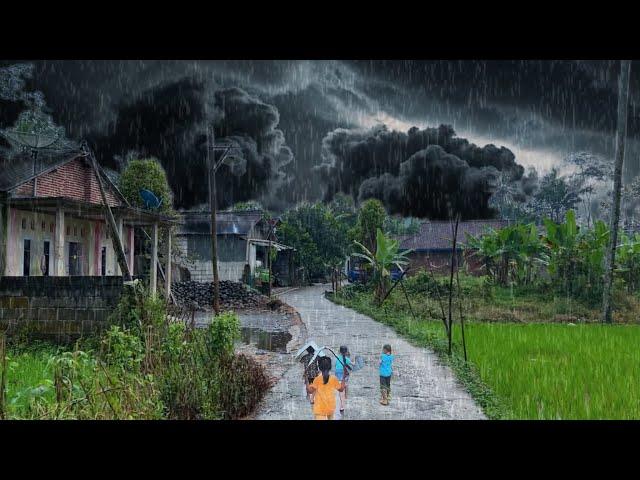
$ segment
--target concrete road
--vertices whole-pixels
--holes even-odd
[[[484,415],[467,392],[458,384],[451,370],[440,364],[435,354],[429,350],[411,345],[388,327],[366,316],[326,300],[322,294],[331,286],[314,286],[285,293],[279,298],[298,310],[306,327],[309,337],[319,345],[325,345],[337,352],[340,345],[347,345],[353,357],[360,355],[365,359],[365,367],[351,375],[349,390],[344,420],[353,419],[485,419]],[[289,365],[285,373],[269,393],[256,414],[256,419],[313,419],[311,406],[305,398],[302,376],[302,366],[294,361],[293,354],[287,356],[286,361]],[[391,344],[395,357],[392,384],[392,400],[389,406],[380,405],[378,366],[382,346],[386,343]],[[337,411],[336,420],[341,418]]]

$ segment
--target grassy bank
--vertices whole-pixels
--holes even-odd
[[[554,298],[539,292],[515,291],[486,286],[477,278],[461,278],[469,365],[465,365],[462,358],[459,323],[454,324],[455,349],[451,360],[446,356],[446,339],[442,321],[438,319],[440,308],[435,295],[426,287],[408,283],[409,297],[418,317],[417,322],[412,318],[402,291],[394,291],[383,307],[374,306],[371,293],[364,291],[352,291],[333,300],[389,325],[416,343],[434,349],[451,368],[490,418],[527,419],[640,419],[640,405],[636,400],[640,394],[640,386],[635,379],[635,372],[640,371],[640,353],[637,348],[640,338],[640,326],[631,324],[608,326],[591,323],[598,312],[570,299]],[[617,319],[630,318],[636,314],[625,311]]]
[[[196,329],[187,324],[170,320],[161,299],[149,296],[138,284],[123,296],[111,319],[113,324],[101,334],[78,340],[74,345],[58,345],[30,340],[28,336],[15,334],[7,337],[0,331],[0,419],[231,419],[244,418],[255,408],[269,388],[269,379],[263,367],[251,358],[234,352],[234,343],[240,333],[238,316],[230,311],[215,316],[206,328]]]

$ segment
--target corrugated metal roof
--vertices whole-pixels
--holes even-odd
[[[404,249],[423,250],[433,250],[450,249],[452,245],[454,223],[449,221],[429,221],[422,224],[418,233],[413,235],[405,235],[396,237],[400,242],[400,248]],[[463,243],[467,241],[467,235],[477,236],[486,232],[491,228],[498,230],[508,225],[508,222],[504,220],[473,220],[469,221],[461,221],[458,226],[457,243]]]
[[[37,160],[34,161],[29,152],[22,152],[9,156],[8,155],[0,157],[0,191],[7,191],[12,189],[29,180],[34,177],[74,159],[83,153],[79,151],[66,151],[64,152],[43,150],[38,152]]]
[[[251,231],[252,227],[262,220],[262,213],[257,211],[237,212],[226,212],[222,211],[216,213],[216,228],[219,235],[231,234],[236,235],[246,235]],[[209,234],[211,230],[211,213],[204,211],[184,211],[180,213],[185,221],[179,232],[181,234]]]

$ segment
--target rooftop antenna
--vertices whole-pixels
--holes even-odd
[[[36,196],[37,180],[37,159],[39,150],[50,147],[58,141],[60,135],[58,131],[48,122],[46,117],[41,110],[33,108],[22,112],[19,117],[14,127],[8,129],[0,130],[0,134],[14,144],[20,147],[23,152],[30,152],[30,155],[33,160],[33,196]]]

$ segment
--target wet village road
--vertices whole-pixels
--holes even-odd
[[[365,359],[365,367],[351,375],[345,419],[485,419],[484,414],[468,393],[459,385],[450,369],[439,362],[435,353],[410,344],[390,328],[350,309],[335,304],[326,299],[323,294],[328,287],[321,285],[286,292],[279,297],[298,311],[306,327],[308,337],[321,346],[325,345],[337,352],[340,345],[348,345],[353,358],[358,355]],[[284,374],[269,392],[259,408],[254,418],[262,420],[282,419],[312,419],[312,409],[304,395],[301,365],[294,360],[294,350],[282,359],[289,364]],[[380,406],[378,367],[379,357],[384,343],[391,343],[395,357],[392,384],[392,400],[389,406]],[[341,419],[337,411],[335,419]]]

